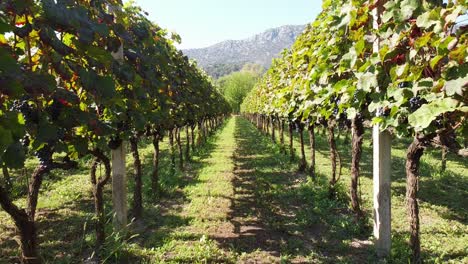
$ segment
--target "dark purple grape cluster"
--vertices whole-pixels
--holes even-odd
[[[387,117],[389,117],[391,113],[391,108],[387,107],[385,107],[382,111],[382,116]]]
[[[402,81],[404,82],[400,82],[398,85],[398,88],[410,88],[411,86],[411,82],[410,82]]]
[[[23,147],[28,147],[30,144],[30,137],[27,135],[26,135],[20,140],[20,144],[21,143]]]
[[[111,138],[108,143],[108,147],[111,149],[115,150],[115,149],[119,148],[122,143],[122,140],[117,137],[111,137]]]
[[[54,121],[58,120],[59,117],[63,107],[63,105],[59,102],[55,100],[54,100],[52,104],[49,106],[48,110],[51,117]]]
[[[335,107],[332,112],[333,116],[337,117],[338,115],[338,111],[339,111],[337,107]]]
[[[35,152],[35,156],[39,159],[40,163],[40,165],[47,165],[51,164],[52,160],[52,155],[53,153],[51,149],[48,145],[45,146]]]
[[[38,124],[39,122],[39,117],[38,112],[33,109],[28,103],[28,101],[24,100],[15,100],[11,109],[12,111],[16,111],[22,113],[27,123],[31,123]]]
[[[411,112],[412,110],[413,112],[419,109],[423,104],[427,103],[428,102],[424,99],[422,99],[419,96],[413,97],[409,100]]]
[[[359,102],[358,92],[356,92],[358,91],[354,92],[353,97],[353,102],[355,103]]]
[[[444,127],[444,120],[442,116],[437,117],[433,122],[433,125],[437,128],[439,129]]]
[[[66,130],[62,128],[59,128],[57,132],[57,137],[59,140],[63,140],[65,138]]]

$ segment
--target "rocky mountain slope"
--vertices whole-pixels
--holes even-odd
[[[284,48],[289,48],[294,42],[296,38],[304,29],[306,25],[288,25],[277,28],[269,29],[264,32],[243,40],[230,40],[219,43],[206,48],[196,49],[188,49],[183,51],[188,57],[197,60],[198,64],[207,71],[207,73],[216,78],[218,78],[231,72],[239,70],[247,63],[252,63],[259,64],[267,68],[270,66],[272,58],[277,57]]]

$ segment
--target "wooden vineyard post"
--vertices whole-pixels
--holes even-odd
[[[126,158],[125,144],[123,141],[118,148],[111,150],[112,181],[112,197],[114,213],[114,217],[113,221],[115,230],[118,231],[122,230],[126,227],[128,222],[127,217],[127,190],[126,167],[125,156]],[[117,52],[111,54],[114,58],[114,59],[123,63],[124,57],[123,43],[119,48]],[[109,6],[110,13],[115,13],[116,10],[114,6]]]
[[[388,131],[380,131],[380,125],[374,125],[373,130],[373,203],[374,219],[373,232],[375,240],[375,245],[378,257],[384,257],[389,256],[391,247],[391,161],[391,136]],[[373,12],[373,26],[376,31],[379,27],[381,14],[383,10],[383,6],[386,1],[378,1],[377,6]],[[378,54],[380,47],[380,42],[378,38],[374,41],[373,52]],[[378,92],[381,88],[379,83]]]

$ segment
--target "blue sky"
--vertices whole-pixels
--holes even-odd
[[[263,31],[269,28],[285,25],[297,25],[312,22],[321,9],[322,0],[136,0],[136,4],[140,6],[150,14],[149,18],[163,27],[180,34],[182,38],[182,43],[178,48],[199,48],[208,46],[224,40],[233,39],[242,39]]]

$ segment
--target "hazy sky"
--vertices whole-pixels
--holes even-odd
[[[140,6],[150,14],[150,19],[163,27],[176,32],[182,36],[182,43],[179,48],[198,48],[208,46],[224,40],[233,39],[242,39],[270,28],[285,25],[294,25],[305,24],[312,21],[321,9],[322,0],[136,0],[136,4]]]

